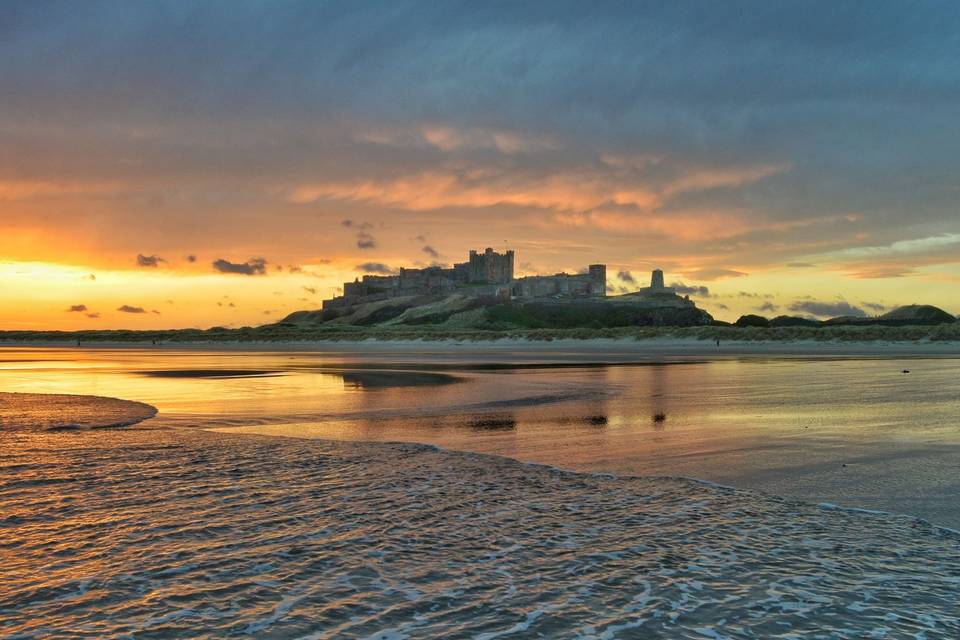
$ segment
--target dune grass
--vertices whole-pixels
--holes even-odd
[[[533,341],[611,339],[643,339],[664,338],[733,341],[782,342],[795,341],[848,342],[921,342],[960,341],[960,323],[929,326],[877,326],[771,327],[700,326],[692,327],[643,327],[497,330],[461,329],[422,326],[414,327],[381,327],[268,325],[260,327],[160,330],[155,331],[107,330],[66,332],[58,331],[0,331],[0,342],[11,344],[30,343],[134,343],[161,344],[275,342],[334,342],[367,340],[484,341],[503,339],[524,339]]]

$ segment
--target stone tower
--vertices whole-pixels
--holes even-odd
[[[662,270],[658,269],[653,269],[651,276],[651,283],[650,288],[654,290],[661,290],[665,288],[664,280],[664,276]]]
[[[591,279],[591,296],[606,296],[606,266],[603,264],[593,264],[588,266],[588,272]]]
[[[472,249],[469,254],[468,269],[468,281],[472,283],[505,284],[512,282],[514,270],[514,252],[509,250],[501,254],[488,247],[481,254]]]

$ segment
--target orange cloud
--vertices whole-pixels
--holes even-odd
[[[418,211],[434,210],[449,207],[481,208],[504,204],[560,210],[575,210],[592,209],[606,202],[613,202],[647,208],[659,204],[659,198],[655,193],[639,188],[619,188],[595,177],[567,174],[554,175],[538,180],[518,181],[503,175],[480,181],[473,180],[476,176],[451,173],[426,172],[391,180],[327,183],[304,186],[296,189],[288,196],[291,202],[301,204],[311,203],[321,199],[334,199],[366,202]]]
[[[434,210],[450,207],[488,207],[502,204],[550,209],[563,212],[588,211],[610,204],[650,210],[663,205],[666,199],[676,194],[712,188],[741,186],[785,170],[783,165],[767,165],[743,168],[692,170],[661,185],[636,174],[633,165],[624,165],[626,169],[604,171],[588,170],[560,172],[543,177],[516,175],[505,169],[477,169],[465,171],[429,171],[391,179],[330,182],[303,185],[291,191],[288,198],[292,203],[304,204],[326,199],[366,202],[416,211]]]
[[[553,218],[560,222],[572,226],[589,226],[608,231],[624,232],[633,234],[654,233],[687,241],[714,239],[722,239],[741,235],[756,228],[756,223],[748,218],[744,211],[695,211],[646,213],[598,209],[593,211],[579,213],[559,212]]]
[[[19,200],[36,197],[51,197],[89,195],[98,195],[117,191],[120,187],[120,183],[110,182],[74,182],[40,181],[0,180],[0,200]]]

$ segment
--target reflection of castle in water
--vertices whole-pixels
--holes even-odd
[[[497,297],[506,299],[585,298],[606,298],[606,264],[589,264],[585,273],[569,274],[538,275],[514,278],[515,253],[511,250],[499,253],[488,247],[482,253],[471,250],[467,262],[454,264],[451,268],[434,266],[418,269],[401,268],[397,275],[366,275],[343,285],[343,295],[322,302],[325,309],[345,307],[399,297],[423,295],[456,294],[474,297]],[[664,286],[663,271],[656,270],[652,272],[651,286],[628,295],[645,297],[662,294],[673,295],[673,290]]]

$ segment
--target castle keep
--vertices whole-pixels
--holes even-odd
[[[606,295],[606,266],[601,264],[589,265],[587,273],[579,274],[558,273],[554,275],[514,278],[514,253],[511,249],[500,254],[489,247],[482,252],[471,250],[467,262],[455,264],[451,267],[428,267],[420,269],[401,268],[396,275],[369,275],[344,284],[343,295],[323,301],[323,309],[331,309],[378,301],[396,297],[455,293],[468,296],[530,299],[539,298],[575,298],[602,297]]]

